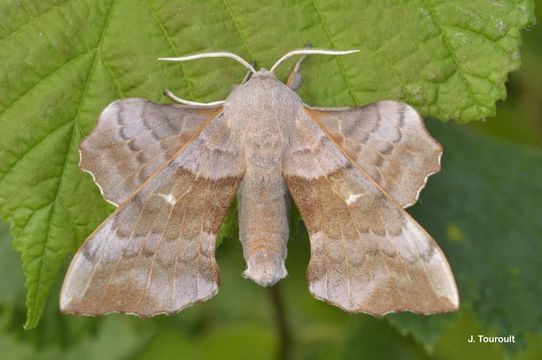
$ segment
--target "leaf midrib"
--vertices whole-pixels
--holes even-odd
[[[111,16],[115,1],[111,0],[109,7],[106,13],[106,18],[96,48],[93,62],[89,71],[87,77],[80,101],[77,108],[77,112],[74,118],[71,132],[71,136],[64,159],[64,165],[60,174],[57,188],[55,192],[53,203],[51,210],[50,220],[47,225],[46,235],[42,244],[41,253],[43,255],[50,239],[51,225],[55,216],[55,210],[59,201],[59,197],[64,179],[64,174],[67,167],[69,154],[77,134],[79,134],[79,120],[81,113],[81,109],[86,97],[90,82],[98,61],[101,48],[106,30],[110,22]],[[37,286],[34,292],[36,295],[33,299],[31,307],[30,304],[30,288],[26,305],[29,305],[27,322],[25,324],[25,328],[32,327],[38,320],[34,320],[36,313],[40,312],[36,307],[39,303],[36,299],[38,298],[43,285],[42,279],[44,264],[44,256],[40,256],[37,275],[33,278],[37,279]]]

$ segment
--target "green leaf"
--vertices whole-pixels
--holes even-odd
[[[15,305],[24,300],[24,278],[22,270],[21,261],[19,256],[13,249],[11,245],[11,237],[9,233],[9,226],[0,222],[0,274],[3,274],[0,277],[0,304],[4,304]]]
[[[484,343],[476,342],[471,344],[468,340],[472,334],[476,340],[479,333],[488,336],[501,336],[514,335],[517,339],[519,336],[512,333],[506,334],[502,334],[496,329],[491,329],[483,328],[474,313],[470,311],[464,311],[452,322],[448,325],[432,351],[432,357],[441,360],[469,359],[486,360],[502,360],[506,359],[523,360],[539,360],[542,356],[542,339],[541,335],[521,334],[521,341],[527,346],[512,354],[510,352],[512,345],[509,343]]]
[[[475,315],[470,312],[465,312],[458,317],[445,331],[437,343],[433,352],[434,357],[442,360],[463,358],[464,359],[491,360],[502,360],[507,358],[503,348],[509,344],[487,343],[469,343],[468,340],[472,334],[476,338],[479,333],[488,336],[497,336],[500,334],[482,329]]]
[[[343,359],[357,359],[361,358],[378,359],[435,359],[444,360],[467,359],[487,360],[522,359],[539,359],[540,347],[537,343],[538,337],[530,337],[528,341],[530,345],[528,349],[511,356],[505,349],[511,345],[507,343],[470,343],[468,340],[472,334],[477,340],[478,333],[487,336],[502,336],[496,331],[481,327],[474,313],[468,311],[463,313],[448,324],[441,337],[429,353],[425,352],[423,347],[409,336],[403,336],[383,320],[364,317],[356,322],[352,321],[346,332],[346,341],[343,351]]]
[[[162,359],[164,360],[184,358],[189,359],[221,359],[225,360],[246,359],[275,359],[273,346],[274,342],[273,336],[267,328],[261,326],[246,324],[239,325],[226,327],[221,327],[212,331],[196,341],[179,332],[172,329],[165,329],[158,333],[149,346],[140,353],[136,358],[138,360],[147,360]]]
[[[238,201],[234,200],[231,205],[223,222],[217,234],[216,243],[217,247],[221,245],[225,239],[232,241],[238,240],[238,227],[237,206],[237,202]]]
[[[542,111],[542,68],[542,47],[542,26],[538,25],[523,34],[521,50],[522,66],[521,71],[511,74],[510,80],[507,84],[508,96],[506,102],[498,103],[497,116],[490,121],[471,123],[476,127],[508,139],[524,143],[531,143],[542,147],[542,123],[540,115]],[[538,19],[542,19],[542,0],[536,0],[535,13]]]
[[[542,219],[540,212],[542,201],[542,151],[513,145],[507,142],[486,137],[431,121],[428,128],[444,146],[443,170],[431,178],[419,201],[412,213],[441,246],[450,263],[458,284],[462,310],[474,311],[483,328],[493,328],[501,335],[513,334],[517,336],[519,345],[525,344],[525,336],[530,332],[540,333],[542,329],[542,308],[539,303],[542,296],[542,285],[539,280],[542,266]],[[425,317],[408,314],[397,314],[387,318],[404,333],[412,333],[430,348],[442,334],[444,328],[459,315],[449,314]],[[507,347],[518,349],[517,344]]]
[[[26,328],[37,326],[51,284],[57,279],[59,268],[66,258],[112,209],[103,200],[90,178],[79,171],[77,147],[82,138],[92,129],[101,110],[115,98],[135,96],[164,101],[161,95],[165,88],[171,88],[183,97],[196,100],[222,99],[243,76],[244,69],[231,61],[208,60],[176,65],[156,61],[158,56],[171,56],[215,49],[235,51],[246,58],[268,67],[285,52],[311,41],[315,46],[342,49],[354,48],[362,50],[359,54],[338,58],[311,57],[304,66],[305,85],[300,93],[306,102],[315,105],[353,105],[384,99],[403,99],[428,114],[444,119],[455,118],[463,123],[494,114],[494,103],[505,96],[504,81],[508,72],[519,66],[518,48],[521,28],[532,22],[532,2],[528,0],[475,1],[461,0],[441,2],[422,0],[406,2],[384,1],[349,1],[340,5],[331,0],[287,1],[277,6],[263,1],[79,0],[6,1],[0,4],[0,204],[0,215],[12,224],[15,248],[22,254],[24,272],[26,276],[28,316]],[[288,70],[285,64],[278,74],[284,76]]]
[[[42,348],[36,346],[31,342],[21,338],[17,337],[10,333],[0,333],[0,346],[2,350],[2,356],[5,358],[15,360],[21,359],[52,360],[64,359],[68,360],[87,359],[91,360],[96,359],[124,359],[128,358],[136,352],[145,343],[147,336],[141,329],[140,325],[131,319],[112,316],[99,323],[96,333],[92,336],[87,337],[76,343],[69,343],[65,348],[50,344]]]
[[[406,337],[402,337],[396,330],[381,320],[368,317],[363,317],[362,321],[358,321],[348,329],[347,334],[346,343],[343,350],[343,359],[363,359],[386,360],[391,359],[418,360],[429,359],[423,348]]]

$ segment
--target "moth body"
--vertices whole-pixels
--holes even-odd
[[[288,221],[288,196],[286,186],[282,172],[284,155],[291,144],[296,112],[304,105],[298,95],[276,78],[274,74],[261,69],[245,83],[236,87],[224,104],[224,115],[231,121],[232,137],[238,137],[234,142],[238,143],[246,165],[246,170],[237,192],[238,205],[239,233],[247,266],[244,275],[262,286],[271,286],[287,275],[284,263],[287,252],[287,241],[289,236]]]

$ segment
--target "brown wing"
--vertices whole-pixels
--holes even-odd
[[[100,116],[96,127],[80,145],[80,168],[91,174],[107,200],[117,205],[127,199],[150,177],[160,169],[191,139],[200,132],[207,122],[221,111],[222,107],[210,108],[202,108],[174,105],[158,104],[142,99],[133,98],[115,101],[106,107]]]
[[[156,176],[143,185],[140,191],[121,206],[89,237],[76,254],[65,278],[60,300],[60,307],[63,312],[87,315],[100,315],[111,312],[132,313],[143,317],[179,311],[186,307],[214,296],[218,292],[219,274],[214,255],[216,234],[234,195],[246,167],[231,139],[225,117],[221,115],[209,125]]]
[[[307,114],[317,122],[343,151],[369,174],[373,180],[377,183],[400,204],[404,207],[412,205],[417,201],[419,193],[424,186],[428,177],[440,170],[440,159],[442,152],[440,144],[433,139],[427,131],[420,115],[411,107],[403,103],[394,101],[382,101],[361,107],[345,109],[338,109],[306,108]]]
[[[309,289],[314,296],[350,312],[362,312],[377,315],[400,311],[409,311],[425,314],[457,310],[458,304],[458,295],[453,275],[443,254],[431,237],[387,194],[360,168],[347,159],[325,134],[302,110],[296,122],[297,135],[285,159],[283,172],[289,189],[308,229],[311,243],[311,258],[308,270]]]

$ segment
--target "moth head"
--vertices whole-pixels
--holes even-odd
[[[274,64],[269,71],[263,68],[258,71],[248,62],[238,55],[230,52],[208,52],[172,58],[159,58],[159,60],[168,61],[180,62],[206,58],[220,58],[220,57],[233,59],[241,64],[251,71],[254,74],[259,74],[262,76],[270,76],[278,67],[278,66],[291,57],[299,55],[303,55],[303,56],[316,54],[323,55],[330,55],[334,56],[339,55],[345,55],[359,52],[359,50],[343,50],[345,51],[327,49],[311,48],[307,48],[303,49],[298,49],[290,51],[284,55],[277,61]]]

